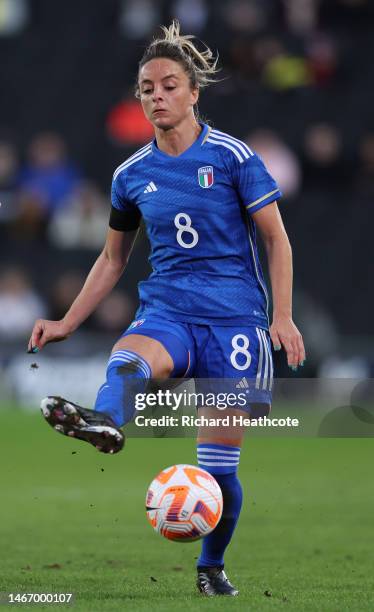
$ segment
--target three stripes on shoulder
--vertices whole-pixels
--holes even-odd
[[[129,167],[133,164],[150,154],[152,151],[152,142],[150,142],[122,163],[115,171],[113,177],[114,181],[120,173],[124,170]],[[151,191],[155,191],[152,188]]]
[[[225,133],[219,131],[215,129],[211,129],[206,140],[206,142],[224,147],[233,153],[240,163],[242,163],[247,159],[254,155],[253,151],[243,142]],[[150,142],[135,153],[121,164],[115,171],[112,179],[115,180],[121,172],[133,164],[152,153],[152,142]],[[148,188],[152,183],[147,186],[146,193]],[[155,189],[151,189],[151,191],[155,191]]]
[[[209,133],[207,140],[207,142],[218,145],[222,146],[232,151],[240,163],[242,163],[247,159],[255,155],[254,154],[253,151],[243,142],[227,134],[214,129],[212,129]]]

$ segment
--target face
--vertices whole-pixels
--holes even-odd
[[[167,130],[177,126],[185,119],[193,115],[193,107],[198,99],[198,88],[191,89],[189,78],[182,66],[178,62],[165,58],[159,58],[148,61],[141,69],[139,75],[139,84],[140,98],[145,116],[156,128]]]

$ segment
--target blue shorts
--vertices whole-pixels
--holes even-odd
[[[176,322],[152,316],[134,321],[122,335],[139,334],[158,340],[170,354],[175,367],[170,377],[183,378],[195,378],[196,387],[204,385],[206,391],[210,380],[212,386],[211,390],[217,392],[217,379],[222,379],[222,389],[231,386],[230,391],[239,389],[247,393],[251,402],[271,404],[271,392],[273,380],[273,364],[270,339],[268,331],[259,327],[238,325],[226,326],[206,325]]]

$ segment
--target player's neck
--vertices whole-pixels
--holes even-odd
[[[194,143],[201,133],[201,127],[194,118],[193,121],[184,122],[176,127],[165,130],[157,128],[154,130],[158,148],[165,153],[172,156],[176,156],[180,155],[190,147]]]

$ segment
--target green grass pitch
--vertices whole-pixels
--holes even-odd
[[[144,504],[146,487],[159,470],[174,463],[196,463],[194,439],[129,439],[123,452],[115,456],[102,455],[86,444],[57,435],[38,415],[0,409],[1,465],[0,540],[1,544],[0,592],[75,592],[74,610],[92,612],[99,610],[153,611],[182,610],[269,610],[334,612],[374,610],[373,581],[374,553],[373,539],[374,491],[372,482],[374,439],[247,438],[242,454],[240,471],[245,497],[244,506],[235,537],[226,556],[226,568],[231,579],[240,589],[239,598],[205,599],[195,591],[195,562],[200,543],[184,544],[171,543],[158,536],[146,522]],[[33,606],[21,605],[18,609],[65,609],[63,605]]]

